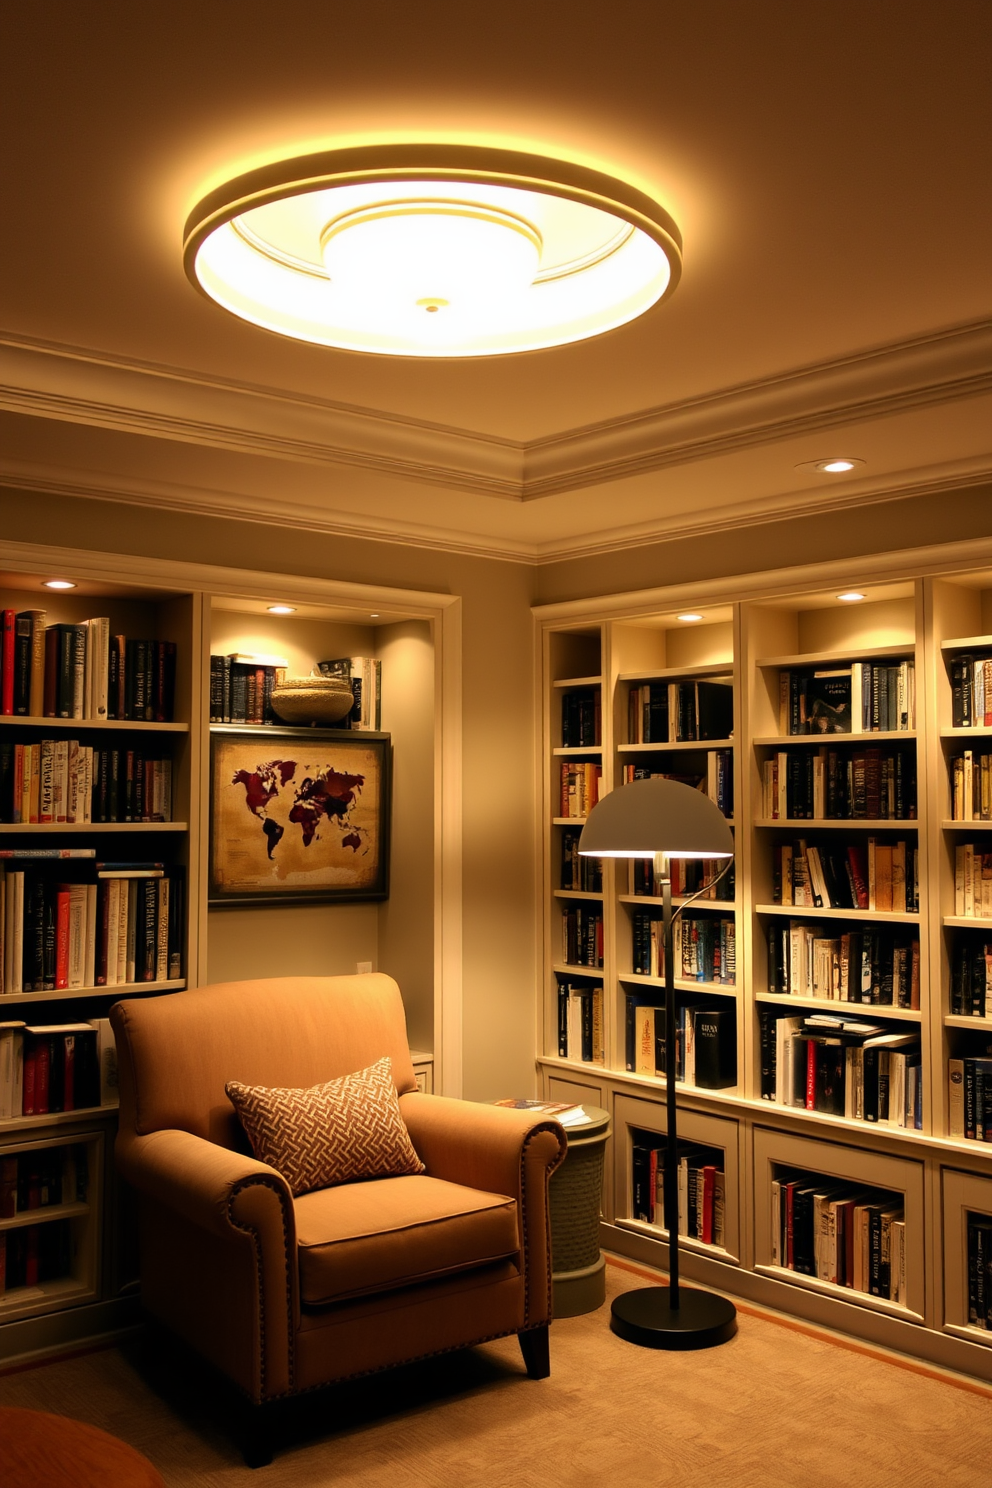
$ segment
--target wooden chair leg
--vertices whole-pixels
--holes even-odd
[[[536,1328],[520,1332],[518,1337],[528,1377],[535,1380],[547,1378],[550,1374],[549,1333],[548,1324]]]
[[[243,1412],[241,1424],[241,1439],[242,1453],[246,1467],[253,1469],[268,1466],[272,1462],[274,1453],[272,1407],[250,1405],[246,1405]]]

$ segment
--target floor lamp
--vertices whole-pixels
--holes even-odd
[[[719,879],[733,860],[734,844],[729,825],[719,808],[705,794],[678,781],[657,778],[630,783],[610,792],[591,811],[581,834],[578,854],[603,858],[652,858],[663,899],[667,1139],[664,1166],[664,1214],[669,1246],[669,1285],[633,1290],[614,1299],[610,1328],[625,1340],[647,1347],[674,1350],[700,1349],[726,1342],[736,1333],[736,1310],[728,1299],[707,1291],[679,1286],[679,1250],[677,1119],[675,1067],[676,1029],[670,857],[728,858]]]

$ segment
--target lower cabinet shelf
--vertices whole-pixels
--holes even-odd
[[[924,1206],[925,1172],[922,1163],[884,1153],[817,1140],[759,1126],[754,1131],[755,1269],[760,1273],[896,1317],[923,1323],[925,1315],[925,1229]],[[787,1245],[794,1264],[787,1264],[781,1250]]]
[[[943,1328],[951,1334],[992,1349],[992,1178],[945,1167],[941,1174],[943,1262]]]
[[[100,1294],[105,1133],[85,1130],[41,1136],[34,1130],[0,1144],[0,1322],[13,1321],[97,1300]]]

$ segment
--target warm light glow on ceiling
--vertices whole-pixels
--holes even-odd
[[[704,618],[701,614],[693,612],[678,614],[677,619],[682,622],[698,622]]]
[[[284,604],[275,604],[267,607],[269,613],[280,615],[286,615],[295,613],[295,608]]]
[[[55,590],[68,590],[77,587],[76,582],[60,579],[55,579],[47,581],[43,581],[43,586]]]
[[[837,594],[837,600],[845,602],[857,602],[862,601],[866,598],[863,593],[852,591]]]
[[[400,145],[332,151],[251,172],[215,191],[195,208],[187,223],[184,249],[187,274],[200,289],[228,311],[267,330],[313,343],[372,353],[426,357],[485,356],[544,348],[593,337],[639,317],[674,290],[682,266],[679,231],[663,208],[635,188],[596,171],[535,156],[470,146]]]

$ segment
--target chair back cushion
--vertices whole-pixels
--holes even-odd
[[[306,1088],[361,1070],[388,1054],[397,1094],[415,1091],[416,1084],[407,1041],[403,1004],[396,981],[382,974],[332,977],[289,977],[217,984],[165,996],[120,1001],[110,1013],[119,1051],[121,1135],[168,1129],[184,1130],[229,1148],[248,1151],[247,1140],[224,1088],[229,1080],[260,1086]]]

